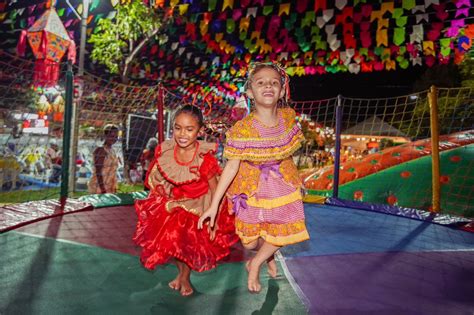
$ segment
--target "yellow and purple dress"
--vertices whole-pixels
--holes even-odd
[[[261,237],[273,245],[282,246],[304,241],[310,239],[306,228],[301,191],[302,182],[298,175],[296,167],[292,159],[292,154],[301,147],[301,141],[305,138],[295,122],[295,111],[290,108],[278,109],[279,121],[276,126],[266,126],[252,113],[234,125],[226,134],[226,144],[223,155],[228,159],[237,159],[241,160],[239,171],[226,193],[236,217],[236,232],[241,239],[242,243],[247,244],[256,240]]]

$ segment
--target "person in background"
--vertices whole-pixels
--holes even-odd
[[[153,137],[148,140],[146,147],[143,151],[140,157],[140,161],[142,168],[142,177],[143,183],[145,183],[146,177],[147,172],[152,161],[153,161],[154,157],[155,150],[158,144],[158,139]],[[145,184],[144,186],[146,191],[150,190],[149,189]]]
[[[89,192],[94,194],[115,193],[117,190],[117,170],[119,163],[118,158],[112,146],[117,142],[118,136],[118,127],[111,124],[109,124],[104,127],[104,142],[102,146],[96,148],[93,153],[93,161],[94,163],[93,174],[89,182],[88,187]]]
[[[49,144],[51,145],[49,147],[46,151],[46,158],[45,160],[46,168],[52,171],[49,179],[49,181],[55,183],[59,182],[61,174],[61,163],[62,161],[59,149],[57,143],[55,139],[51,140]]]

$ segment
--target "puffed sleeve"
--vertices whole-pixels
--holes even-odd
[[[245,123],[242,120],[235,123],[234,126],[229,129],[226,133],[226,137],[224,149],[223,156],[228,159],[245,159],[246,151],[248,142],[247,140],[250,136],[248,129]]]
[[[200,170],[201,176],[203,176],[209,180],[210,179],[217,175],[221,175],[221,169],[216,158],[215,158],[213,154],[209,153],[208,153],[203,156],[203,161]]]

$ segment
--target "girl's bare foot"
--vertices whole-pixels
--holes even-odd
[[[180,275],[180,285],[181,283],[180,294],[183,296],[188,296],[192,295],[194,291],[191,284],[190,279],[191,270],[190,269],[186,264],[182,264],[182,269]]]
[[[259,280],[259,276],[260,266],[255,266],[255,265],[252,260],[251,260],[247,262],[246,266],[248,273],[248,290],[252,293],[259,293],[261,290],[261,285]]]
[[[182,278],[181,281],[181,285],[180,294],[183,296],[188,296],[192,295],[194,291],[193,290],[192,286],[188,278]]]
[[[181,261],[177,260],[175,260],[175,264],[176,264],[178,270],[178,274],[175,279],[170,282],[168,284],[171,289],[176,290],[180,290],[181,288],[181,280],[183,269],[183,264]]]
[[[177,277],[168,284],[171,289],[176,290],[180,290],[182,285],[181,284],[181,283],[179,275]]]
[[[273,255],[268,259],[267,260],[267,271],[270,276],[270,277],[275,278],[277,277],[278,270],[276,262],[274,257]]]

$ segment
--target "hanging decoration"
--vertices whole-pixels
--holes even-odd
[[[69,36],[54,7],[52,7],[42,14],[40,18],[34,22],[30,29],[21,31],[21,36],[17,46],[17,51],[19,55],[24,56],[26,47],[26,41],[27,39],[35,57],[34,72],[34,86],[52,87],[56,85],[59,79],[60,61],[69,49],[68,59],[74,63],[76,51],[74,42]]]
[[[200,1],[182,0],[144,1],[157,9],[175,12],[176,18],[168,31],[169,41],[164,45],[153,43],[144,49],[140,60],[132,66],[131,78],[152,82],[161,81],[166,86],[192,100],[197,95],[198,101],[206,94],[205,104],[210,103],[214,107],[235,102],[241,94],[240,89],[247,75],[247,69],[251,61],[277,61],[285,67],[290,76],[323,75],[345,72],[354,74],[381,71],[391,71],[413,67],[462,62],[472,48],[474,29],[473,23],[474,7],[471,0],[414,0],[406,1],[326,0],[302,1],[228,0],[223,1],[209,0]],[[38,61],[38,68],[48,68],[50,61],[58,62],[71,42],[53,7],[49,10],[45,3],[33,4],[26,0],[19,0],[0,6],[0,27],[23,28],[28,27],[28,38]],[[95,2],[90,7],[87,34],[94,32],[99,18],[113,18],[115,9],[128,1],[105,0]],[[80,31],[80,22],[66,4],[61,2],[57,5],[60,16],[70,33],[78,39]],[[46,23],[53,14],[60,34],[52,32]],[[18,40],[7,36],[3,40],[2,45],[10,46]],[[54,70],[48,78],[38,78],[39,81],[54,82]],[[75,11],[82,12],[82,5],[76,2]],[[56,47],[50,50],[44,49],[53,42]]]

